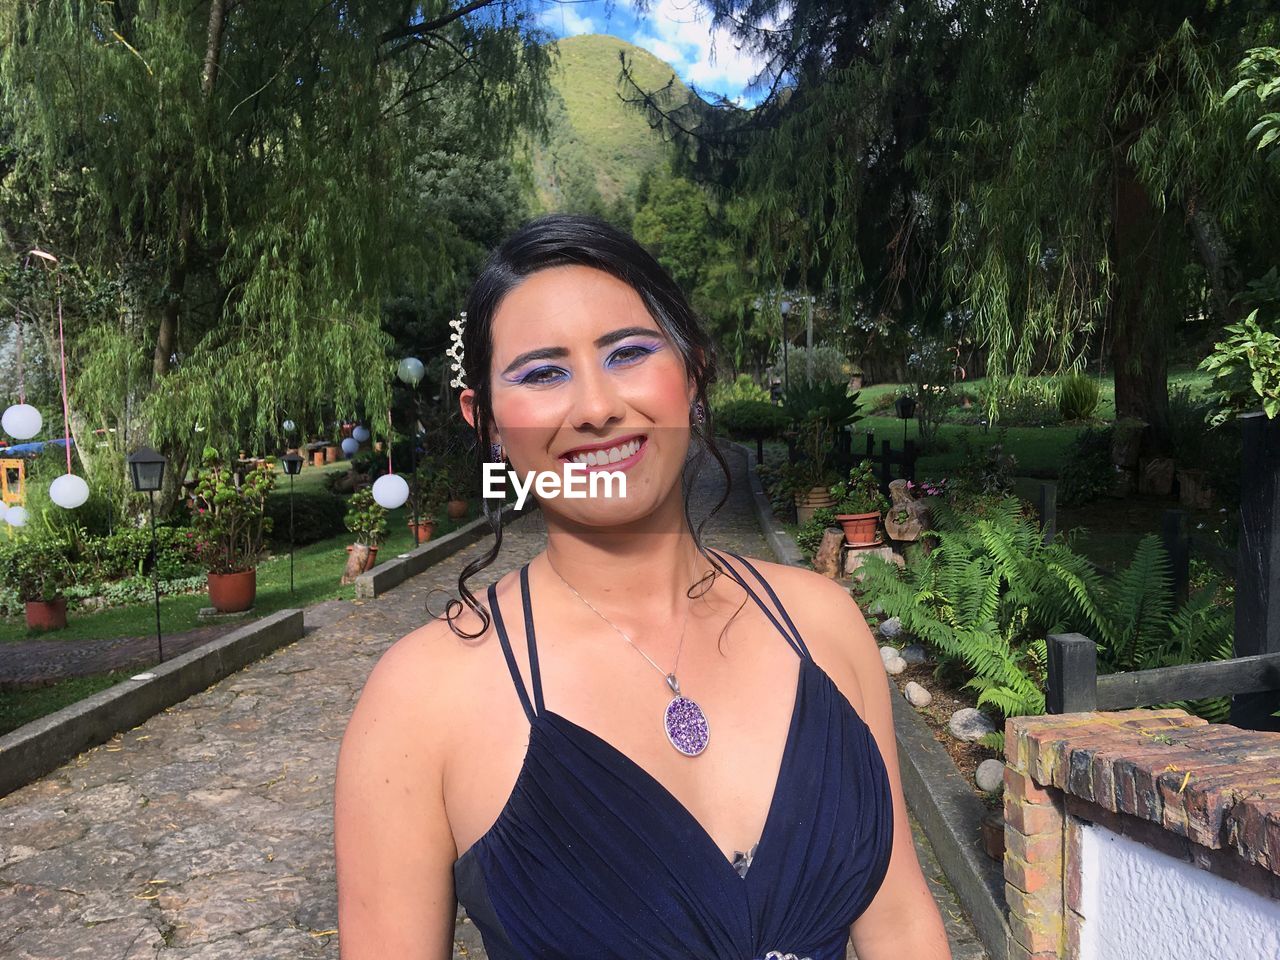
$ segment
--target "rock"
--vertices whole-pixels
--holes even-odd
[[[825,532],[814,558],[813,567],[815,571],[833,580],[839,576],[841,551],[844,541],[844,535],[842,530],[838,528],[828,528]]]
[[[985,759],[978,767],[975,774],[975,781],[978,787],[985,792],[992,793],[1002,790],[1004,782],[1004,774],[1005,764],[997,759]]]
[[[994,727],[989,719],[977,709],[967,707],[956,711],[952,716],[949,722],[949,731],[956,739],[967,742],[973,742],[990,733],[994,732]]]
[[[896,647],[889,645],[883,645],[879,648],[882,660],[886,663],[901,656],[900,651]]]
[[[882,638],[888,640],[892,640],[898,637],[902,632],[901,622],[899,617],[890,617],[881,623],[878,630]]]
[[[891,675],[898,675],[905,671],[907,666],[906,662],[900,657],[896,657],[886,662],[885,665],[886,672]]]
[[[907,683],[904,689],[904,696],[912,706],[919,708],[927,706],[932,702],[932,694],[925,688],[914,680]]]
[[[928,661],[928,656],[924,646],[918,643],[914,643],[904,647],[900,654],[907,663],[913,665],[920,664]]]

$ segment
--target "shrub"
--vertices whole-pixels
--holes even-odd
[[[1115,470],[1111,458],[1112,427],[1088,427],[1078,433],[1069,448],[1068,453],[1059,475],[1058,500],[1065,506],[1078,506],[1094,501],[1109,493],[1115,486]]]
[[[997,421],[1010,426],[1040,426],[1056,424],[1061,421],[1058,392],[1050,379],[1037,377],[1006,379],[989,379],[980,386],[979,393],[982,407],[987,411],[993,423]]]
[[[385,540],[387,533],[386,510],[374,501],[371,488],[365,488],[356,492],[352,497],[345,519],[346,528],[356,535],[356,542],[371,547],[378,546]]]
[[[85,539],[80,567],[83,579],[95,582],[107,582],[151,574],[151,532],[149,527],[119,527],[108,536]],[[157,568],[160,579],[175,579],[195,575],[200,569],[195,530],[184,527],[160,526],[156,529]]]
[[[811,559],[815,555],[828,528],[837,526],[834,510],[826,508],[818,508],[810,519],[801,525],[795,537],[797,545],[806,556]]]
[[[766,400],[736,400],[719,409],[716,414],[716,426],[735,439],[769,439],[782,435],[791,420],[784,410]]]
[[[769,389],[757,385],[749,374],[739,373],[732,382],[721,382],[713,383],[708,392],[708,401],[713,410],[719,417],[726,406],[742,401],[767,402],[771,399]]]
[[[206,448],[202,471],[198,475],[193,494],[196,507],[192,519],[197,535],[197,548],[207,571],[220,574],[244,571],[253,568],[262,549],[264,536],[272,530],[271,520],[265,516],[265,503],[277,477],[272,464],[265,463],[243,473],[237,482],[236,472],[221,462],[212,448]]]
[[[346,504],[344,500],[329,492],[300,492],[293,495],[294,526],[294,543],[301,545],[315,543],[343,533]],[[272,541],[278,544],[289,543],[289,496],[276,495],[267,499],[265,512],[272,525]]]
[[[839,348],[826,344],[815,344],[812,351],[812,381],[814,385],[829,384],[847,385],[854,370],[853,365]],[[796,385],[807,384],[806,366],[809,352],[805,347],[789,346],[787,353],[786,374],[788,382],[794,391]],[[782,358],[780,350],[776,358],[776,366],[782,368]]]
[[[889,503],[882,493],[871,462],[866,459],[851,469],[846,479],[832,486],[830,492],[837,502],[833,512],[837,515],[876,513],[882,513],[888,509]]]
[[[1082,373],[1073,373],[1061,379],[1058,388],[1058,408],[1062,419],[1066,421],[1083,420],[1091,418],[1096,411],[1100,397],[1100,390],[1096,381]]]
[[[0,543],[0,581],[16,591],[18,602],[50,601],[58,598],[72,580],[72,568],[67,557],[67,546],[62,542],[49,537],[25,535]]]

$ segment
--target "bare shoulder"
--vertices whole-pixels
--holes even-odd
[[[451,956],[456,905],[451,868],[457,853],[444,802],[443,780],[451,692],[461,686],[450,679],[467,666],[462,642],[446,622],[433,620],[393,643],[375,664],[356,703],[340,747],[334,794],[334,839],[338,878],[340,947],[344,960],[392,955],[417,960],[441,960]],[[479,626],[479,618],[467,613],[461,623],[471,633]]]

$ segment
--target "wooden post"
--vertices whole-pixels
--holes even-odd
[[[1051,714],[1090,712],[1097,709],[1097,676],[1096,647],[1093,641],[1079,633],[1049,635],[1047,639],[1048,688],[1046,695],[1046,711]]]
[[[1042,530],[1042,541],[1045,545],[1051,542],[1056,533],[1056,482],[1044,482],[1040,484],[1037,505],[1037,510]]]
[[[866,436],[866,449],[865,456],[868,460],[874,457],[874,432],[869,431]]]
[[[1235,657],[1280,653],[1280,589],[1275,582],[1280,576],[1280,419],[1270,420],[1261,411],[1239,417],[1243,444],[1239,545],[1235,597]],[[1233,698],[1229,723],[1245,729],[1280,731],[1280,718],[1271,715],[1280,710],[1280,690],[1266,693],[1243,694]]]
[[[1173,594],[1177,605],[1186,601],[1189,591],[1189,562],[1190,544],[1186,511],[1179,509],[1169,509],[1164,511],[1162,518],[1161,536],[1170,564]]]

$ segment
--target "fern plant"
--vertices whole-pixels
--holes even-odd
[[[934,509],[933,550],[915,554],[903,569],[873,556],[862,565],[864,594],[938,654],[940,671],[958,665],[969,678],[963,687],[978,691],[978,706],[993,706],[1005,717],[1044,713],[1048,633],[1081,632],[1099,643],[1099,671],[1136,670],[1231,656],[1230,618],[1225,608],[1214,603],[1216,588],[1208,586],[1175,612],[1171,598],[1169,563],[1155,534],[1142,539],[1128,568],[1106,583],[1065,536],[1044,544],[1040,527],[1014,498],[983,503],[981,512],[960,511],[944,502]],[[1216,700],[1176,704],[1211,720],[1223,716],[1223,703]],[[984,745],[1003,750],[1003,733],[983,737]]]

